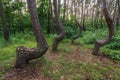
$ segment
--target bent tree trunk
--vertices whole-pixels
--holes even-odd
[[[113,22],[112,18],[111,18],[106,5],[106,0],[103,0],[103,11],[106,22],[108,27],[108,31],[109,33],[107,37],[103,40],[99,40],[95,42],[93,52],[91,52],[95,55],[97,55],[100,47],[104,45],[110,41],[113,35],[114,31]]]
[[[2,0],[0,0],[0,13],[1,21],[3,28],[4,39],[7,41],[9,40],[9,34],[7,26],[7,22],[5,17],[5,13],[3,9],[3,7]]]
[[[52,48],[53,51],[56,51],[58,47],[59,42],[64,38],[65,34],[65,32],[64,28],[61,24],[59,18],[57,4],[57,0],[53,0],[54,8],[54,12],[56,20],[57,26],[60,31],[58,31],[58,36],[55,37]]]
[[[76,22],[78,26],[80,31],[79,32],[78,34],[73,36],[71,39],[71,44],[73,44],[76,39],[80,37],[78,36],[80,36],[83,29],[82,25],[80,25],[78,21],[75,19],[75,23]]]
[[[48,48],[48,45],[45,39],[44,38],[42,33],[40,29],[42,29],[39,27],[41,27],[39,23],[37,11],[36,13],[36,4],[35,0],[27,0],[28,8],[30,14],[30,18],[32,23],[32,26],[35,38],[36,38],[37,46],[37,48],[33,48],[29,49],[31,48],[26,48],[23,46],[18,47],[17,50],[16,66],[16,68],[20,68],[26,66],[29,62],[30,60],[38,58],[45,54]]]

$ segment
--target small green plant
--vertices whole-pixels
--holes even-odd
[[[113,51],[110,55],[112,59],[117,60],[119,60],[120,62],[120,52],[118,51]]]
[[[113,38],[110,42],[109,44],[108,42],[107,48],[111,49],[120,50],[120,36],[116,36],[118,37],[113,37]]]
[[[65,26],[63,27],[65,27],[66,35],[67,38],[71,38],[73,35],[78,34],[78,30],[79,31],[77,24],[73,21],[75,20],[73,19],[69,20],[66,20]]]

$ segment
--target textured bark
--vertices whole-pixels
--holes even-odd
[[[70,14],[73,15],[73,0],[71,0],[71,7]]]
[[[5,16],[5,11],[4,13],[3,7],[2,0],[0,0],[0,13],[1,21],[3,28],[4,39],[7,41],[9,40],[9,34],[8,30],[7,23]]]
[[[77,4],[76,0],[73,1],[74,7],[74,12],[75,18],[76,20],[77,10]]]
[[[70,15],[69,14],[69,8],[68,10],[70,2],[71,1],[67,0],[67,7],[66,12],[67,12],[66,16]]]
[[[48,11],[48,23],[47,30],[47,34],[50,34],[51,30],[51,23],[50,25],[51,21],[51,17],[52,13],[51,15],[51,9],[52,5],[51,4],[51,0],[49,0],[49,4],[48,8],[49,6]]]
[[[65,31],[63,26],[61,24],[59,18],[57,6],[57,0],[53,0],[54,8],[54,12],[56,20],[57,26],[57,27],[60,31],[57,36],[58,37],[55,37],[52,48],[53,51],[56,51],[58,47],[59,42],[63,39],[65,35]]]
[[[118,4],[118,11],[120,15],[120,0],[117,0]]]
[[[38,58],[45,54],[46,50],[47,52],[48,46],[46,40],[44,38],[40,29],[41,27],[39,23],[38,16],[36,9],[36,4],[35,0],[27,0],[29,13],[30,13],[30,17],[32,24],[34,35],[36,39],[37,44],[37,48],[26,48],[23,46],[18,47],[17,50],[17,54],[16,58],[17,56],[16,61],[16,68],[20,68],[26,66],[30,60]]]
[[[109,12],[108,14],[108,10],[106,4],[106,0],[103,0],[103,13],[108,27],[108,31],[109,33],[107,37],[103,40],[99,40],[95,42],[93,52],[91,52],[95,55],[97,55],[100,47],[104,45],[110,41],[113,35],[114,31],[113,22],[112,17],[111,19]]]
[[[80,37],[78,36],[80,36],[83,29],[82,25],[80,25],[80,24],[76,19],[75,22],[76,22],[78,26],[80,31],[79,30],[79,34],[75,35],[71,38],[71,44],[73,44],[76,39]]]
[[[118,29],[120,27],[118,27],[120,23],[120,0],[117,0],[118,10],[117,18],[116,23],[116,28]]]
[[[98,26],[99,14],[99,1],[97,0],[96,6],[95,9],[95,14],[94,23],[95,21],[94,25],[97,30],[99,26]]]
[[[81,19],[84,32],[86,30],[85,27],[85,7],[83,7],[87,4],[84,5],[84,1],[82,1],[82,7],[81,11],[82,11],[81,15]]]
[[[57,7],[58,11],[58,16],[60,16],[60,12],[61,4],[61,0],[58,0],[58,9]]]
[[[63,18],[63,24],[64,26],[65,19],[66,7],[66,0],[64,0],[64,7]]]
[[[117,0],[115,2],[114,14],[113,15],[113,20],[115,23],[115,19],[117,10]]]

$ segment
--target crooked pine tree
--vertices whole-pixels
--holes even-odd
[[[54,12],[57,25],[58,30],[58,34],[55,38],[53,43],[52,50],[55,51],[57,50],[59,42],[62,40],[63,40],[63,39],[65,35],[65,31],[63,26],[60,22],[59,17],[57,5],[57,0],[53,0],[54,8]]]
[[[35,0],[27,0],[28,8],[30,15],[30,17],[31,21],[34,34],[37,44],[37,47],[35,48],[27,48],[23,46],[21,46],[17,48],[16,63],[16,68],[19,68],[24,67],[28,64],[30,60],[38,58],[45,54],[48,49],[48,45],[41,31],[41,27],[39,23],[38,16],[36,9],[36,4]]]
[[[75,19],[75,21],[79,28],[79,33],[77,35],[73,35],[71,39],[71,44],[73,44],[76,39],[79,38],[83,30],[83,28],[81,24]]]
[[[103,40],[97,40],[94,45],[94,48],[92,53],[95,55],[98,55],[99,48],[109,42],[112,38],[114,32],[113,21],[108,11],[107,4],[106,5],[106,0],[103,0],[103,12],[107,25],[108,29],[108,33],[107,37]]]

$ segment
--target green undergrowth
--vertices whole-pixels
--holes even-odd
[[[87,31],[83,32],[81,36],[79,36],[81,37],[77,39],[76,42],[83,46],[85,46],[85,48],[88,48],[93,49],[94,46],[94,42],[97,40],[101,40],[105,39],[105,38],[107,35],[107,30],[105,29],[103,30],[98,30],[93,32]],[[120,60],[120,30],[116,31],[115,32],[115,33],[111,41],[104,46],[102,46],[100,52],[101,52],[105,55],[110,57],[111,58],[115,60]]]

